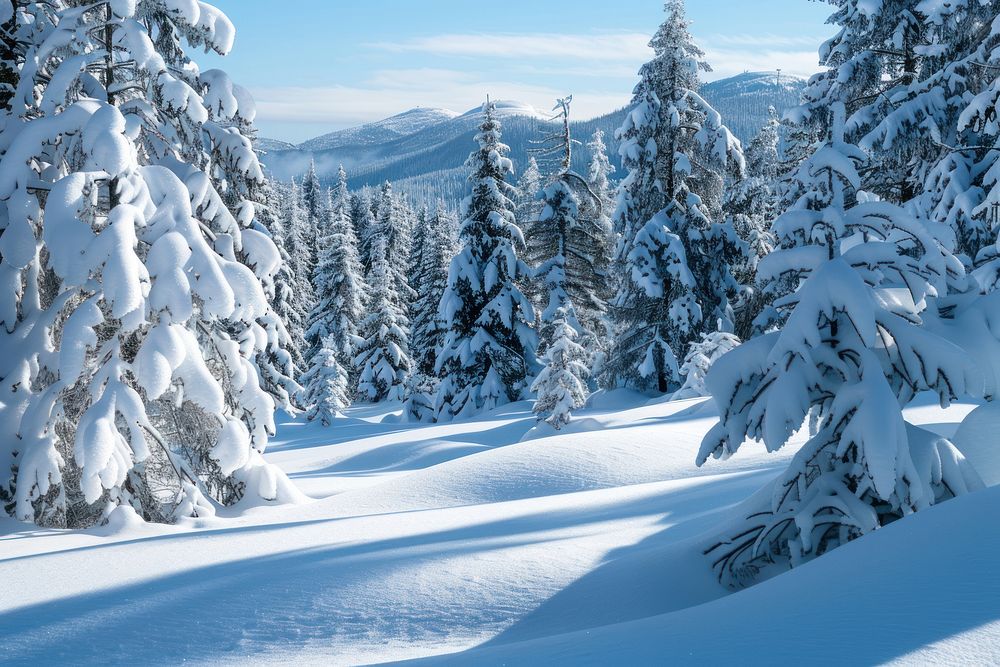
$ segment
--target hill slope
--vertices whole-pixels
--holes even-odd
[[[341,163],[348,170],[352,189],[392,179],[403,190],[423,199],[443,198],[454,202],[464,194],[464,175],[459,171],[473,146],[473,138],[480,120],[479,109],[474,109],[460,115],[447,110],[418,108],[382,121],[325,135],[291,148],[273,144],[260,147],[266,151],[264,162],[273,176],[286,181],[300,176],[307,170],[310,160],[315,160],[321,180],[330,181]],[[804,83],[801,79],[764,72],[744,74],[704,85],[702,93],[720,112],[736,136],[745,142],[755,134],[767,118],[768,107],[773,106],[780,113],[796,103]],[[505,101],[498,104],[503,123],[504,142],[511,146],[511,157],[519,174],[527,162],[532,142],[553,129],[546,115],[522,103]],[[585,143],[596,128],[604,130],[613,164],[620,167],[614,134],[624,118],[625,110],[621,110],[590,120],[573,122],[572,128],[575,138]],[[574,169],[584,171],[590,156],[585,146],[579,146],[574,155]]]
[[[744,664],[873,663],[895,658],[963,664],[996,664],[1000,657],[1000,578],[995,577],[1000,489],[988,489],[914,515],[793,571],[733,595],[719,585],[700,547],[737,508],[781,472],[794,445],[775,455],[747,446],[729,462],[693,467],[698,443],[715,418],[713,405],[699,400],[665,403],[618,391],[597,407],[580,411],[567,433],[529,440],[536,422],[528,403],[510,405],[472,421],[420,426],[401,424],[392,406],[355,406],[329,429],[285,419],[267,456],[316,500],[298,506],[234,508],[226,518],[192,520],[178,526],[143,525],[126,507],[115,510],[109,526],[85,531],[55,531],[0,519],[0,636],[5,664],[356,664],[433,657],[462,665],[732,663]],[[949,435],[975,405],[954,404],[946,410],[927,399],[906,410],[908,420]]]

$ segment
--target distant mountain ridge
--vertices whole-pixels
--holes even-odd
[[[332,150],[356,146],[374,146],[416,133],[427,127],[450,120],[460,114],[445,109],[418,107],[383,120],[329,133],[302,143],[297,147],[299,150],[312,151]]]
[[[460,115],[452,110],[420,107],[377,122],[329,133],[295,146],[262,138],[257,144],[269,173],[283,181],[301,177],[314,159],[321,181],[331,183],[341,163],[348,172],[352,188],[375,185],[389,179],[416,199],[429,200],[440,198],[454,202],[464,194],[464,174],[461,168],[473,147],[473,139],[480,121],[479,107]],[[766,120],[769,107],[773,106],[779,114],[798,103],[805,81],[772,71],[743,74],[703,85],[701,93],[722,114],[724,122],[745,143],[754,136]],[[526,164],[533,141],[552,129],[547,115],[526,104],[514,101],[497,101],[497,107],[503,126],[503,139],[511,148],[511,157],[518,175]],[[617,143],[613,134],[623,121],[626,111],[622,109],[594,119],[572,122],[573,137],[585,144],[596,128],[604,131],[612,162],[620,169]],[[591,156],[584,145],[574,151],[574,168],[583,173]]]

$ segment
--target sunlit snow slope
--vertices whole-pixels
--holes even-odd
[[[694,467],[696,445],[715,417],[710,402],[663,403],[620,392],[600,399],[563,434],[547,437],[521,403],[476,421],[413,428],[381,408],[359,407],[332,429],[288,421],[267,456],[316,500],[297,506],[241,508],[232,516],[173,527],[143,525],[120,510],[111,526],[84,532],[44,531],[7,521],[0,524],[0,642],[4,664],[174,664],[179,663],[351,664],[416,659],[453,664],[657,664],[734,662],[739,664],[866,663],[894,660],[972,664],[1000,661],[1000,579],[995,575],[1000,494],[995,488],[936,507],[742,593],[732,594],[718,585],[700,549],[702,538],[782,470],[791,451],[771,455],[751,446],[731,461]],[[910,420],[949,436],[975,405],[957,405],[945,410],[925,403],[908,411]],[[980,412],[975,427],[982,433],[990,414]]]

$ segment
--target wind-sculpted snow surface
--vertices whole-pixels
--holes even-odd
[[[431,657],[459,664],[653,664],[732,660],[744,664],[779,664],[800,660],[872,662],[905,657],[977,664],[997,661],[997,586],[991,564],[999,535],[988,528],[1000,502],[995,490],[971,494],[906,519],[735,596],[718,583],[702,552],[704,540],[776,478],[805,434],[774,456],[749,445],[725,466],[702,470],[693,465],[698,444],[717,416],[706,401],[651,402],[637,393],[600,394],[564,432],[540,438],[528,403],[515,403],[471,421],[421,426],[403,424],[388,405],[351,407],[331,428],[285,419],[266,457],[317,500],[307,504],[242,509],[173,526],[145,524],[126,508],[116,510],[107,526],[86,531],[39,531],[8,520],[0,524],[0,635],[6,664],[129,662],[139,664],[354,664]],[[947,436],[976,405],[959,403],[944,411],[924,396],[905,412],[908,421]],[[831,596],[823,583],[835,577],[844,594]],[[725,643],[713,638],[719,626],[728,631]]]

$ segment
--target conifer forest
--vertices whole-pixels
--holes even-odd
[[[613,32],[606,2],[485,3],[297,0],[0,0],[0,665],[316,664],[593,665],[1000,664],[1000,5],[993,0],[786,0],[741,4],[718,0],[625,0],[619,13],[653,18],[638,34]],[[318,56],[350,32],[378,53],[379,72],[365,89],[347,79],[373,55]],[[236,81],[250,57],[290,80],[280,86]],[[437,107],[433,85],[478,103],[464,114]],[[584,82],[628,66],[604,104]],[[524,83],[532,102],[510,99],[493,66]],[[295,86],[319,72],[336,82],[325,89]],[[419,65],[427,52],[457,69]],[[352,123],[329,109],[365,109]],[[736,19],[745,10],[765,14],[751,26]],[[448,31],[459,11],[469,34]],[[787,58],[758,44],[787,43]]]

